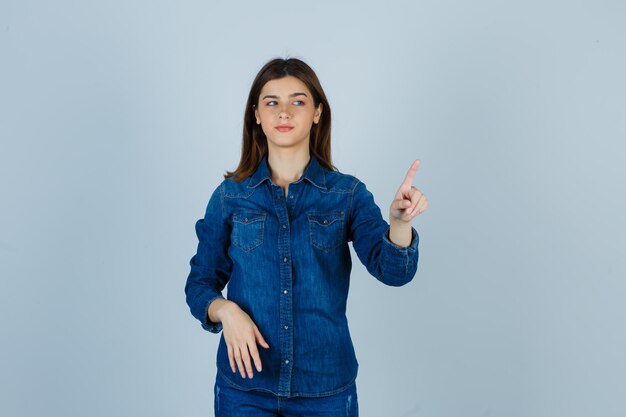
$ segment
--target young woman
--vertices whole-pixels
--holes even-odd
[[[245,110],[241,159],[236,171],[225,173],[225,178],[211,195],[203,219],[198,220],[195,227],[199,241],[196,254],[190,260],[191,269],[185,288],[187,304],[204,329],[215,334],[222,331],[217,356],[217,374],[214,387],[216,416],[358,416],[356,378],[358,366],[345,315],[351,267],[350,240],[360,260],[371,274],[386,285],[401,286],[411,281],[417,269],[419,236],[410,222],[428,207],[426,196],[411,184],[420,160],[411,165],[390,206],[388,224],[364,183],[351,175],[339,172],[331,163],[331,110],[315,72],[303,61],[292,58],[270,60],[258,73],[252,85]],[[228,283],[227,299],[221,293]]]

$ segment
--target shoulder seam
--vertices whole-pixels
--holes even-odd
[[[350,199],[348,211],[348,217],[346,218],[350,219],[352,214],[352,206],[354,198],[354,192],[356,188],[360,182],[358,178],[354,177],[354,184],[351,190],[350,195]]]
[[[221,216],[221,220],[224,221],[225,220],[224,209],[224,181],[222,181],[219,187],[220,195],[220,202]]]

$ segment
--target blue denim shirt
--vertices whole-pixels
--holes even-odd
[[[199,242],[196,253],[190,260],[191,269],[185,287],[186,300],[193,316],[200,321],[203,329],[213,333],[220,333],[222,324],[210,322],[207,312],[209,304],[217,298],[224,298],[222,291],[228,283],[227,297],[248,313],[269,345],[269,349],[258,347],[263,368],[251,380],[231,371],[223,333],[220,339],[217,355],[217,370],[235,386],[244,390],[259,389],[283,396],[317,397],[334,394],[348,387],[356,378],[358,366],[345,312],[352,262],[348,242],[352,242],[355,252],[370,274],[386,285],[401,286],[411,281],[417,270],[419,236],[412,226],[412,239],[409,247],[400,247],[389,240],[389,224],[384,220],[371,192],[354,176],[325,169],[312,154],[301,178],[289,185],[286,199],[282,188],[272,181],[265,156],[252,176],[240,182],[225,179],[212,193],[203,219],[197,221],[195,227]]]

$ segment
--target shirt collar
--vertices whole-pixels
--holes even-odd
[[[319,188],[326,190],[324,168],[319,163],[316,157],[312,154],[310,154],[310,160],[301,178],[295,183],[302,181],[302,179],[306,179]],[[267,153],[262,159],[256,170],[250,178],[248,187],[254,188],[267,179],[271,181],[269,169],[267,163]]]

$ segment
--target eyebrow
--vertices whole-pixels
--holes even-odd
[[[294,92],[287,97],[291,98],[299,95],[303,95],[307,97],[308,97],[305,93],[301,92]],[[267,95],[262,98],[262,99],[271,98],[279,98],[278,96],[274,95]]]

